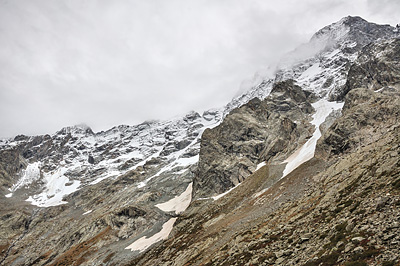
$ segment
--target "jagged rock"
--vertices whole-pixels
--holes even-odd
[[[93,164],[95,163],[95,161],[93,157],[94,156],[89,155],[88,158],[88,163]]]
[[[327,96],[331,100],[342,100],[346,93],[346,87],[345,85],[349,70],[356,58],[354,55],[362,49],[366,45],[380,39],[391,39],[399,35],[390,25],[379,25],[368,22],[359,17],[354,17],[348,16],[337,22],[325,27],[314,34],[309,43],[300,46],[290,53],[281,62],[281,67],[276,76],[276,81],[281,81],[289,79],[297,80],[299,85],[306,90],[312,91],[321,97]]]
[[[312,236],[309,234],[307,234],[300,237],[300,242],[302,243],[308,241],[309,241]]]
[[[17,175],[22,169],[26,168],[27,164],[26,160],[20,154],[17,149],[10,149],[8,150],[0,150],[0,189],[4,190],[10,187],[13,183],[17,181],[16,179]]]
[[[342,112],[349,115],[337,119],[323,137],[318,141],[322,143],[316,150],[317,156],[324,154],[338,154],[343,153],[350,149],[361,146],[364,146],[374,141],[375,137],[373,131],[378,123],[389,123],[394,125],[398,122],[397,116],[400,115],[400,102],[397,91],[389,94],[394,96],[388,96],[377,93],[367,89],[359,88],[350,91],[346,97],[346,102]],[[373,104],[379,104],[380,108],[376,109],[368,107]],[[360,127],[367,132],[360,134]],[[365,137],[368,133],[372,136]]]
[[[126,259],[135,256],[135,252],[128,252],[121,256],[114,256],[116,250],[123,250],[143,233],[149,235],[162,228],[161,222],[170,218],[169,214],[161,211],[153,205],[167,201],[183,192],[191,181],[193,169],[189,168],[196,163],[192,158],[198,155],[199,142],[195,140],[201,136],[203,119],[191,114],[185,117],[166,122],[150,122],[135,126],[118,126],[106,132],[92,133],[89,129],[66,128],[54,134],[34,137],[21,137],[16,144],[13,140],[0,140],[0,168],[1,194],[10,196],[10,188],[21,180],[27,168],[40,162],[40,180],[34,181],[28,174],[26,182],[20,182],[21,186],[8,198],[0,196],[0,220],[0,255],[10,250],[4,257],[6,265],[20,256],[23,265],[32,264],[56,263],[70,265],[79,260],[86,265],[95,265],[107,258],[115,260],[117,264]],[[138,188],[139,184],[155,175],[168,165],[172,165],[181,158],[181,153],[189,159],[167,172],[159,175],[142,188]],[[38,195],[43,192],[43,202],[64,205],[38,208],[25,201],[30,196]],[[181,149],[178,155],[173,150],[171,158],[157,155],[169,142]],[[71,191],[70,194],[59,197],[57,192]],[[33,220],[28,231],[24,226],[29,220]],[[46,193],[46,184],[55,189]],[[10,211],[14,208],[21,209],[22,213]],[[214,117],[209,124],[215,123],[219,118]],[[39,213],[33,216],[34,209],[40,209]],[[166,132],[171,132],[168,139],[164,138]],[[93,259],[88,256],[83,254],[93,254]],[[134,208],[143,210],[137,213]],[[68,260],[63,253],[69,254]],[[51,182],[42,182],[48,178]],[[100,249],[107,246],[111,249]]]
[[[348,243],[345,247],[344,252],[347,253],[351,251],[352,249],[353,251],[354,245],[355,244],[349,243]]]
[[[125,208],[121,210],[119,210],[116,214],[119,216],[125,216],[131,218],[136,218],[142,216],[143,216],[147,213],[145,211],[133,206],[131,207]]]
[[[338,99],[342,98],[347,94],[350,89],[362,87],[374,90],[379,90],[388,87],[393,87],[398,88],[400,83],[400,39],[390,39],[392,40],[387,40],[369,44],[363,48],[355,63],[350,68],[347,81],[343,91],[339,94]]]
[[[364,240],[366,238],[362,237],[355,237],[351,239],[352,243],[357,244],[358,244]]]
[[[364,248],[360,246],[359,246],[355,248],[354,248],[353,252],[356,253],[363,253],[364,252]]]
[[[345,243],[343,241],[339,241],[336,246],[336,248],[340,248],[344,246]]]
[[[220,125],[212,129],[205,130],[202,137],[198,170],[194,180],[194,198],[221,193],[243,181],[253,171],[258,163],[264,161],[270,161],[282,152],[291,152],[297,146],[295,140],[302,142],[309,134],[307,124],[298,125],[293,121],[307,121],[307,114],[313,113],[313,108],[310,103],[314,96],[305,92],[292,81],[284,81],[276,84],[267,98],[263,101],[256,98],[245,105],[231,112]]]
[[[388,197],[382,197],[378,199],[376,206],[376,210],[380,211],[388,202],[391,199]]]

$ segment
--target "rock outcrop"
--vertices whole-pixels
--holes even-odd
[[[380,25],[369,22],[359,17],[354,17],[348,16],[335,23],[327,26],[315,33],[309,42],[300,46],[286,56],[282,61],[275,80],[280,81],[291,79],[295,79],[303,89],[311,91],[322,97],[329,97],[330,100],[337,101],[342,101],[346,93],[348,87],[346,83],[349,70],[363,47],[378,40],[388,40],[399,37],[399,32],[393,27],[389,25]]]
[[[314,129],[309,123],[309,115],[314,112],[311,102],[316,99],[311,93],[303,91],[299,86],[295,85],[293,79],[275,84],[269,96],[263,101],[256,98],[239,108],[232,111],[219,126],[212,129],[206,129],[202,136],[199,161],[197,174],[194,179],[194,198],[215,196],[240,183],[255,170],[257,165],[262,162],[271,162],[275,159],[284,157],[301,145]]]
[[[367,88],[374,90],[378,90],[392,87],[399,88],[400,80],[400,38],[392,39],[388,41],[380,41],[376,43],[372,43],[364,47],[356,61],[351,67],[349,71],[349,77],[343,90],[338,94],[338,98],[342,98],[352,88],[356,88],[360,87]]]
[[[5,192],[8,188],[12,186],[15,178],[21,170],[26,168],[26,162],[24,159],[16,149],[11,149],[9,150],[1,150],[0,153],[0,189]]]

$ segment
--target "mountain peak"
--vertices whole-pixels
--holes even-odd
[[[82,123],[83,124],[80,124],[72,126],[68,126],[63,128],[55,134],[66,134],[70,133],[94,135],[94,133],[91,128],[87,125]]]
[[[337,47],[344,42],[354,42],[361,47],[375,40],[382,38],[386,39],[387,38],[393,37],[394,31],[394,27],[387,25],[381,25],[369,22],[358,16],[347,16],[336,22],[322,28],[313,35],[310,41],[315,46],[320,47],[322,51]]]
[[[352,16],[348,15],[350,16],[343,17],[339,22],[352,24],[357,23],[369,23],[368,21],[358,16]]]
[[[347,16],[338,21],[324,27],[315,33],[311,38],[309,42],[301,45],[291,52],[284,56],[278,66],[278,70],[291,68],[295,65],[308,60],[312,60],[323,54],[328,54],[336,49],[342,50],[346,54],[350,56],[356,54],[355,52],[359,50],[366,45],[379,39],[389,39],[398,36],[396,28],[389,25],[381,25],[369,22],[362,18],[357,16]]]

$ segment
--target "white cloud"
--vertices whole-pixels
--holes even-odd
[[[28,134],[51,133],[64,126],[85,122],[97,130],[102,130],[121,123],[135,124],[147,119],[164,119],[193,110],[202,110],[223,105],[235,95],[244,79],[251,78],[254,73],[276,63],[282,55],[302,42],[306,42],[316,30],[347,15],[357,15],[383,23],[392,23],[398,9],[389,9],[400,5],[395,1],[385,1],[385,8],[378,8],[379,1],[310,0],[302,1],[289,0],[281,2],[257,0],[188,1],[178,0],[122,1],[88,0],[84,1],[20,0],[1,0],[0,5],[0,119],[0,136],[11,136],[21,133]]]

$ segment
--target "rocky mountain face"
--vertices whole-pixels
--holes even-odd
[[[254,98],[246,104],[232,111],[219,126],[212,129],[206,129],[202,136],[198,171],[194,179],[194,198],[200,197],[215,196],[240,183],[255,170],[259,163],[277,158],[279,154],[286,154],[298,148],[313,131],[309,122],[310,115],[315,111],[310,102],[316,98],[310,93],[303,91],[299,86],[295,85],[293,80],[275,83],[269,97],[262,101],[258,98]]]
[[[192,112],[183,117],[165,121],[149,121],[136,126],[119,126],[104,132],[95,133],[86,126],[67,127],[51,135],[29,137],[21,135],[9,140],[0,140],[0,198],[0,265],[348,265],[395,265],[399,263],[400,181],[399,143],[400,73],[399,57],[400,43],[396,29],[390,26],[370,23],[358,17],[348,17],[317,32],[310,41],[287,56],[273,79],[266,79],[222,108],[206,111],[202,115]],[[344,101],[344,106],[327,100]]]
[[[135,256],[137,252],[125,250],[133,240],[158,230],[171,216],[183,210],[172,207],[156,207],[182,194],[189,188],[193,178],[194,166],[198,159],[199,142],[202,131],[216,123],[219,112],[206,112],[202,117],[193,111],[184,117],[164,122],[148,122],[135,126],[119,126],[105,132],[93,133],[87,126],[78,126],[65,128],[54,134],[34,137],[18,136],[11,140],[6,140],[1,143],[1,178],[2,190],[5,196],[0,199],[2,220],[0,224],[2,263],[9,265],[12,261],[15,265],[40,264],[68,265],[76,261],[86,261],[87,250],[98,249],[94,258],[97,264],[111,254],[120,253],[119,261]],[[74,250],[83,243],[88,246],[83,249]],[[190,201],[190,197],[179,205],[186,206]]]
[[[374,90],[379,90],[388,87],[393,87],[397,88],[400,80],[399,72],[400,68],[400,51],[398,45],[398,39],[387,42],[379,42],[367,45],[363,50],[363,53],[358,58],[355,64],[350,67],[349,74],[344,90],[340,94],[342,95],[347,93],[352,87],[362,87]],[[379,53],[379,57],[375,56]]]
[[[315,156],[281,179],[282,167],[277,161],[263,157],[267,162],[227,194],[217,200],[200,198],[192,202],[191,207],[179,218],[169,239],[132,261],[130,265],[400,265],[400,215],[400,92],[396,86],[388,86],[381,90],[368,89],[378,81],[371,77],[348,74],[355,84],[366,83],[366,87],[351,87],[345,98],[345,104],[340,117],[329,119],[321,126],[322,135],[317,144]],[[358,60],[362,60],[372,47],[376,52],[370,63],[377,61],[382,54],[394,52],[400,45],[400,39],[372,43],[362,51]],[[399,73],[395,66],[388,62],[384,67],[390,66],[389,76],[392,81]],[[254,104],[250,103],[237,111],[248,117],[248,109]],[[232,125],[227,118],[220,126],[213,129],[217,134],[220,127]],[[202,159],[200,154],[199,168]]]
[[[295,79],[304,90],[312,91],[322,97],[327,97],[331,100],[342,101],[345,94],[342,93],[346,84],[347,77],[349,69],[357,57],[361,49],[366,45],[379,39],[390,39],[398,35],[397,29],[388,25],[379,25],[368,22],[359,17],[346,17],[337,22],[325,27],[314,34],[309,43],[302,45],[289,54],[283,59],[275,80],[280,80]]]

